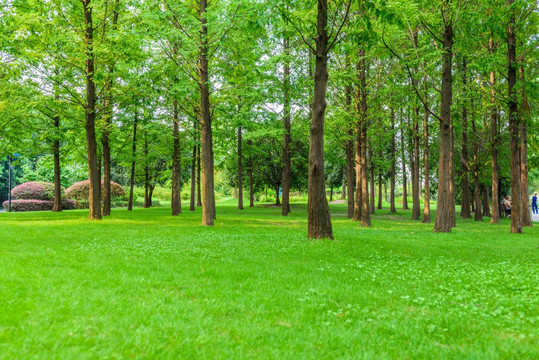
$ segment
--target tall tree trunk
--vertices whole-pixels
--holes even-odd
[[[94,78],[94,66],[95,56],[93,46],[93,34],[94,30],[92,18],[92,7],[91,0],[82,0],[85,20],[85,48],[86,62],[85,60],[86,90],[85,121],[88,156],[89,178],[90,182],[89,187],[89,219],[102,219],[101,206],[101,192],[100,169],[98,165],[98,161],[97,140],[95,128],[95,114],[96,88]]]
[[[200,144],[198,144],[197,147],[197,203],[196,207],[202,207],[202,201],[201,180],[201,151]]]
[[[390,108],[391,116],[391,168],[390,191],[390,213],[396,213],[395,193],[396,179],[396,157],[395,134],[395,115],[394,108],[392,107]]]
[[[402,170],[403,184],[403,210],[407,210],[409,209],[408,205],[407,196],[407,183],[406,160],[405,156],[404,133],[405,124],[404,126],[404,120],[401,114],[401,129],[400,133],[401,147]]]
[[[462,111],[462,166],[463,170],[461,188],[462,186],[462,194],[461,211],[460,216],[465,219],[471,218],[470,205],[470,199],[469,186],[468,175],[469,171],[468,144],[468,119],[467,108],[463,104]],[[466,68],[467,64],[465,56],[462,60],[462,78],[464,87],[466,93],[467,76],[467,72]]]
[[[253,177],[253,169],[252,148],[252,141],[248,139],[249,153],[250,151],[249,160],[248,170],[249,174],[249,199],[250,203],[249,207],[254,207],[254,198]]]
[[[515,19],[514,10],[510,9],[510,20],[507,26],[507,37],[508,51],[507,55],[508,63],[508,74],[507,78],[508,90],[508,111],[510,139],[511,194],[512,205],[511,212],[511,233],[522,233],[521,202],[521,172],[520,149],[520,125],[517,102],[517,95],[515,90],[516,80],[516,69],[517,65],[516,58],[516,46]],[[506,0],[509,7],[513,4],[514,0]]]
[[[483,192],[482,190],[483,198],[482,204],[483,206],[483,216],[488,217],[492,216],[491,215],[489,203],[489,191],[487,186],[483,185]]]
[[[103,188],[102,201],[103,205],[102,216],[110,216],[111,208],[111,164],[110,141],[110,137],[109,137],[112,126],[113,108],[113,100],[112,95],[113,83],[114,65],[110,65],[108,68],[108,75],[109,77],[108,82],[105,86],[105,90],[104,109],[105,113],[102,137],[103,159]],[[113,16],[113,22],[112,27],[114,31],[116,28],[119,14],[118,7],[119,0],[115,1]]]
[[[316,45],[315,76],[313,101],[311,106],[312,110],[312,120],[310,130],[309,163],[308,186],[308,238],[333,238],[333,234],[330,213],[325,191],[323,144],[324,122],[326,103],[326,95],[328,74],[327,70],[328,50],[327,17],[327,0],[318,0],[317,30]]]
[[[499,209],[500,205],[499,194],[499,178],[498,173],[497,150],[498,128],[497,122],[498,116],[498,111],[496,103],[495,76],[495,71],[493,68],[490,72],[491,96],[491,155],[492,177],[492,216],[489,224],[499,224]],[[494,43],[491,35],[489,39],[489,51],[491,55],[494,53]]]
[[[290,211],[289,199],[291,168],[291,153],[290,155],[291,129],[290,125],[291,119],[291,111],[289,91],[290,85],[290,70],[289,47],[290,42],[289,37],[286,37],[283,42],[284,67],[283,90],[284,105],[283,128],[283,142],[282,165],[282,215],[287,216]]]
[[[369,177],[370,183],[369,181],[370,189],[370,202],[369,200],[370,213],[373,214],[375,213],[375,191],[374,172],[373,155],[371,146],[369,146],[369,151],[368,149],[369,157],[369,170],[370,174]]]
[[[412,220],[419,220],[421,211],[420,200],[420,173],[419,150],[420,146],[419,129],[419,106],[416,99],[415,101],[413,111],[412,131],[413,149],[412,156],[410,157],[412,176]],[[418,80],[414,76],[412,80],[416,89],[418,88]],[[414,33],[414,40],[415,46],[417,49],[417,30]]]
[[[430,181],[429,158],[429,126],[428,122],[429,118],[429,114],[425,103],[424,114],[423,126],[424,136],[424,147],[423,151],[424,155],[424,206],[422,223],[431,223],[430,206]],[[427,91],[427,83],[425,78],[424,84],[425,92]]]
[[[380,167],[378,170],[378,200],[377,209],[381,210],[382,208],[382,170]],[[378,155],[380,159],[381,157],[382,159],[382,154],[380,151]]]
[[[346,168],[347,200],[347,215],[349,219],[353,218],[354,212],[354,194],[355,190],[354,175],[354,131],[352,127],[347,132],[345,155],[346,157]],[[346,105],[348,111],[352,111],[352,93],[353,89],[351,85],[347,85],[346,90]]]
[[[178,103],[175,98],[173,101],[173,155],[172,182],[171,211],[173,216],[181,214],[181,155],[179,127],[179,122]]]
[[[442,68],[441,100],[440,133],[440,150],[439,163],[438,186],[438,198],[435,223],[434,232],[450,232],[452,227],[451,210],[452,203],[450,190],[451,176],[450,167],[452,162],[451,157],[451,114],[452,92],[452,80],[451,76],[452,58],[453,36],[452,20],[450,14],[451,0],[444,0],[442,10],[444,20],[443,41]]]
[[[61,184],[60,161],[60,143],[59,139],[60,133],[60,116],[56,115],[53,120],[54,121],[55,135],[53,145],[54,167],[54,202],[52,210],[54,212],[62,212],[62,193]]]
[[[371,227],[371,221],[369,203],[368,177],[367,158],[367,128],[368,124],[367,103],[367,74],[366,76],[367,68],[365,52],[362,48],[359,52],[360,59],[359,61],[360,99],[360,120],[361,124],[360,137],[360,150],[361,154],[360,158],[361,170],[361,195],[360,199],[362,204],[361,209],[361,227]]]
[[[449,153],[450,162],[449,175],[450,173],[449,190],[450,207],[451,225],[452,227],[456,227],[456,210],[455,187],[455,172],[454,159],[455,155],[454,150],[454,128],[452,119],[450,119],[450,155]]]
[[[280,183],[279,183],[275,185],[275,204],[276,206],[280,206],[281,205],[279,193]]]
[[[209,94],[209,80],[207,55],[208,51],[206,9],[207,5],[207,0],[200,0],[200,12],[201,30],[199,72],[200,70],[201,112],[201,150],[202,172],[202,191],[203,195],[202,212],[202,225],[207,226],[213,226],[215,217],[214,178],[213,152]]]
[[[242,129],[240,125],[238,128],[237,134],[238,158],[238,207],[239,211],[244,209],[243,204],[243,185],[242,176],[243,172],[242,163]]]
[[[146,130],[145,137],[144,147],[145,161],[144,175],[145,181],[145,191],[144,208],[148,208],[151,206],[150,201],[149,190],[150,186],[149,165],[149,152],[147,135],[147,131]]]
[[[521,166],[521,198],[522,225],[525,227],[532,227],[528,190],[528,155],[527,132],[527,123],[529,106],[525,86],[524,69],[522,65],[519,68],[519,77],[522,88],[522,103],[520,111],[521,128],[520,129],[520,144]]]
[[[363,171],[361,159],[361,122],[356,120],[355,137],[354,141],[355,163],[355,171],[356,175],[355,188],[354,204],[353,211],[353,221],[361,221],[362,205],[362,185]],[[358,97],[360,92],[356,92],[356,109],[359,114],[359,101]]]
[[[136,161],[136,149],[137,133],[138,111],[137,109],[135,112],[133,127],[132,153],[132,157],[130,177],[130,186],[128,206],[128,211],[132,211],[133,207],[134,184],[135,177]]]
[[[193,147],[192,153],[191,172],[191,183],[190,204],[190,211],[195,211],[196,199],[196,173],[197,151],[197,147],[196,143]]]
[[[347,175],[346,168],[347,167],[343,168],[342,189],[341,187],[341,199],[344,200],[346,199],[346,187]]]
[[[473,167],[474,189],[474,198],[475,206],[474,221],[482,221],[481,193],[481,186],[479,176],[479,150],[478,141],[479,135],[476,128],[476,124],[475,119],[472,112],[471,122],[472,121],[473,140],[472,144],[473,148]],[[471,109],[473,110],[473,103],[472,101]]]

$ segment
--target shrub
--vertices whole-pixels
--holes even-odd
[[[39,200],[54,201],[54,183],[35,181],[31,181],[19,185],[13,188],[11,192],[12,199],[19,200]],[[63,187],[62,190],[66,190]]]
[[[65,192],[65,197],[69,199],[73,199],[79,201],[88,201],[89,195],[89,187],[90,181],[86,180],[84,181],[78,182],[69,187]],[[124,198],[126,194],[125,191],[121,185],[117,183],[111,181],[111,199]],[[104,192],[103,181],[102,179],[101,184],[102,184],[101,191]]]
[[[55,201],[45,200],[21,199],[23,200],[12,200],[11,205],[11,210],[14,212],[37,211],[48,211],[52,210]],[[62,202],[62,210],[72,210],[77,208],[77,204],[75,201],[68,199],[64,199]],[[7,212],[9,206],[8,201],[4,201],[2,205]]]

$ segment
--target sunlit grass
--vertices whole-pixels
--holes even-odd
[[[112,217],[99,222],[88,221],[86,212],[0,214],[0,358],[183,358],[352,359],[395,358],[445,359],[466,358],[505,358],[526,359],[539,358],[539,230],[526,228],[523,235],[510,235],[508,219],[495,226],[462,219],[451,234],[433,234],[433,225],[410,221],[410,212],[381,210],[373,216],[373,228],[365,229],[345,218],[345,205],[332,205],[335,240],[310,241],[306,237],[306,204],[294,204],[289,217],[281,217],[280,208],[260,206],[238,212],[232,200],[219,204],[215,228],[200,227],[200,209],[171,218],[169,208],[125,210],[113,210]]]

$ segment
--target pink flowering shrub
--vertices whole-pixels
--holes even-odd
[[[65,197],[70,199],[74,199],[78,201],[88,201],[89,195],[89,180],[85,180],[74,184],[65,190]],[[122,186],[119,184],[111,181],[111,199],[121,198],[125,197],[126,193]],[[103,180],[101,180],[101,192],[104,192]]]
[[[20,199],[22,200],[12,200],[11,205],[11,210],[14,212],[37,211],[51,211],[55,201],[44,200]],[[72,210],[77,208],[77,204],[75,201],[68,199],[64,199],[62,202],[62,210]],[[8,201],[4,201],[2,205],[7,212],[9,206]]]
[[[35,181],[25,183],[21,184],[13,188],[11,192],[12,199],[19,200],[43,200],[54,201],[54,183]],[[64,192],[65,190],[63,187],[62,189]]]

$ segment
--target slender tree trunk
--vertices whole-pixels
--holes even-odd
[[[191,174],[191,183],[190,204],[190,211],[195,211],[196,199],[196,170],[197,152],[197,148],[196,143],[193,147],[192,153]]]
[[[201,181],[201,152],[200,145],[197,145],[197,203],[196,207],[202,207],[202,200]]]
[[[396,157],[395,134],[395,115],[394,108],[392,107],[390,108],[391,116],[391,168],[390,191],[390,213],[396,213],[395,193],[396,179]]]
[[[90,182],[89,187],[89,219],[101,219],[102,217],[100,202],[101,202],[101,192],[100,169],[98,165],[98,161],[97,140],[95,128],[95,114],[96,88],[94,78],[94,66],[95,56],[93,46],[93,34],[94,30],[92,18],[92,7],[91,0],[82,0],[85,20],[85,44],[86,62],[85,60],[86,90],[85,121],[88,156],[89,178]]]
[[[341,187],[341,199],[344,200],[346,199],[346,185],[347,177],[346,168],[347,167],[343,168],[342,189]]]
[[[401,130],[400,134],[401,146],[402,171],[403,183],[403,210],[407,210],[409,209],[408,205],[407,196],[407,183],[406,160],[405,156],[404,133],[404,120],[401,116]]]
[[[275,185],[275,194],[276,192],[275,199],[275,204],[276,206],[280,206],[281,204],[280,200],[279,191],[280,183],[279,183]]]
[[[477,132],[475,120],[472,114],[472,118],[473,144],[473,167],[474,189],[474,198],[475,206],[474,221],[482,221],[481,195],[481,186],[479,176],[479,152],[478,139],[479,135]],[[473,110],[473,103],[471,107]]]
[[[114,65],[109,65],[108,70],[109,79],[105,87],[104,111],[105,111],[103,131],[102,135],[103,161],[103,185],[102,204],[103,208],[102,213],[103,216],[110,216],[111,210],[111,160],[110,137],[110,132],[112,128],[113,106],[113,100],[112,95],[113,83]],[[113,23],[112,27],[115,31],[118,20],[119,13],[118,10],[118,6],[119,0],[116,0],[113,15]]]
[[[455,185],[455,181],[454,152],[454,128],[452,119],[450,119],[450,156],[449,154],[450,162],[450,166],[449,171],[450,175],[449,188],[450,209],[451,221],[451,226],[456,228],[456,212]]]
[[[153,197],[153,193],[155,186],[156,185],[149,183],[151,184],[148,184],[149,191],[148,200],[149,206],[147,207],[152,207],[153,205],[152,201]]]
[[[249,207],[254,207],[254,198],[253,177],[253,168],[252,149],[252,141],[248,139],[248,144],[250,153],[249,158],[248,173],[249,171],[249,199],[250,203]]]
[[[291,111],[289,91],[290,85],[290,70],[289,47],[290,40],[288,36],[283,40],[284,64],[283,92],[284,102],[283,131],[283,142],[282,165],[282,215],[287,216],[290,211],[289,199],[291,168],[291,156],[290,151],[291,133],[290,121],[291,123]]]
[[[528,190],[528,155],[527,132],[527,123],[529,106],[525,86],[524,69],[521,64],[519,68],[519,77],[522,88],[522,103],[520,111],[521,124],[520,133],[521,176],[521,199],[522,225],[525,227],[532,227]]]
[[[134,118],[133,129],[132,152],[132,157],[130,177],[130,186],[128,206],[128,211],[132,211],[133,207],[134,184],[135,179],[136,159],[136,150],[137,132],[138,110],[136,110]]]
[[[412,220],[419,220],[421,211],[420,198],[420,181],[419,177],[420,172],[419,151],[420,144],[419,133],[419,106],[416,104],[414,104],[414,112],[412,128],[413,150],[413,161],[411,155],[411,163],[414,166],[411,166],[412,174]],[[414,79],[417,88],[418,81]]]
[[[369,170],[370,174],[369,177],[370,183],[369,181],[370,189],[370,200],[369,205],[370,209],[370,213],[373,214],[375,213],[375,191],[374,172],[374,168],[373,159],[372,148],[373,147],[369,146]]]
[[[483,193],[483,199],[482,203],[483,207],[483,216],[488,217],[492,216],[491,215],[489,203],[490,203],[489,198],[489,191],[487,186],[483,185],[483,190],[482,195]]]
[[[60,133],[60,115],[55,115],[54,120],[55,136],[53,144],[54,168],[54,202],[52,212],[62,212],[62,194],[61,183],[60,160],[60,143],[59,139]]]
[[[382,208],[382,170],[380,167],[378,170],[378,200],[377,209],[381,210]],[[383,153],[379,152],[379,158],[382,158],[382,154]]]
[[[361,221],[362,205],[362,188],[361,184],[362,184],[363,171],[361,159],[361,125],[360,121],[356,121],[355,136],[354,142],[355,152],[355,171],[356,175],[355,190],[354,204],[352,221]],[[356,99],[356,109],[359,114],[359,101],[360,100]],[[359,96],[357,92],[356,97]]]
[[[462,108],[462,166],[463,170],[461,188],[462,186],[462,194],[461,211],[460,216],[465,219],[471,218],[470,205],[470,199],[469,186],[468,175],[469,171],[468,144],[468,118],[467,109],[464,105]],[[462,64],[462,73],[463,84],[466,92],[467,77],[467,73],[466,68],[467,64],[465,56],[463,57]]]
[[[243,157],[242,156],[242,129],[240,125],[238,128],[237,136],[238,155],[238,207],[239,211],[244,209],[243,204],[243,187],[242,174],[243,174],[242,161]]]
[[[452,227],[451,210],[452,203],[450,190],[451,176],[450,168],[451,164],[451,119],[452,85],[451,71],[452,63],[453,31],[450,13],[451,0],[444,0],[442,10],[444,21],[443,40],[442,71],[441,98],[440,143],[439,169],[438,180],[438,198],[435,223],[434,232],[450,232]]]
[[[171,211],[173,216],[181,214],[181,162],[179,124],[178,102],[175,98],[173,101],[173,155],[172,182]]]
[[[429,114],[427,109],[425,105],[423,125],[424,129],[424,150],[423,148],[424,156],[424,205],[423,216],[422,223],[431,223],[430,206],[430,181],[429,158],[429,126],[428,122],[429,118]],[[426,93],[427,87],[426,78],[424,82],[425,91]]]
[[[372,227],[371,222],[369,205],[369,201],[367,157],[367,128],[368,124],[367,103],[367,84],[366,82],[367,78],[366,74],[367,70],[367,66],[365,56],[365,52],[362,48],[359,52],[360,60],[359,59],[360,92],[360,119],[361,123],[360,140],[360,148],[361,154],[360,158],[361,168],[361,200],[362,204],[361,209],[361,227]]]
[[[149,150],[148,146],[147,131],[145,134],[144,152],[145,156],[145,166],[144,170],[145,178],[145,191],[144,208],[148,208],[151,206],[150,202],[149,189],[150,185],[149,168]]]
[[[330,200],[329,200],[330,202],[333,201],[333,192],[334,190],[332,186],[330,188]]]
[[[312,120],[310,130],[309,163],[308,190],[308,238],[333,238],[333,234],[330,213],[325,191],[323,144],[324,122],[326,103],[326,95],[328,74],[327,70],[328,50],[327,17],[327,0],[318,0],[317,30],[316,45],[315,76],[313,101],[311,106],[312,110]]]
[[[207,5],[207,0],[200,0],[200,17],[201,25],[200,58],[199,64],[200,78],[201,104],[200,110],[201,112],[201,151],[202,173],[202,190],[203,194],[202,213],[202,225],[207,226],[213,226],[215,217],[214,178],[213,153],[209,95],[209,80],[207,55],[208,51],[206,9]]]
[[[496,103],[495,76],[495,70],[490,70],[491,98],[491,155],[492,177],[492,216],[489,224],[499,224],[499,208],[500,204],[499,195],[499,178],[498,173],[497,152],[498,124],[497,126],[498,112]],[[489,37],[489,51],[492,55],[494,52],[494,45],[492,36]]]
[[[348,218],[353,218],[354,212],[354,194],[355,190],[354,175],[354,131],[351,127],[347,132],[346,147],[345,151],[346,161],[346,168],[347,200],[347,214]],[[351,85],[346,86],[346,103],[348,111],[352,111],[352,92],[353,90]]]
[[[510,9],[511,13],[510,20],[507,26],[507,37],[508,51],[507,55],[508,63],[508,74],[507,78],[508,90],[508,111],[510,139],[511,194],[512,205],[511,212],[511,233],[522,233],[521,202],[521,172],[520,149],[520,125],[517,102],[517,95],[515,90],[516,80],[516,69],[517,65],[516,58],[516,49],[515,18],[514,11]],[[506,0],[509,7],[513,4],[514,0]]]

